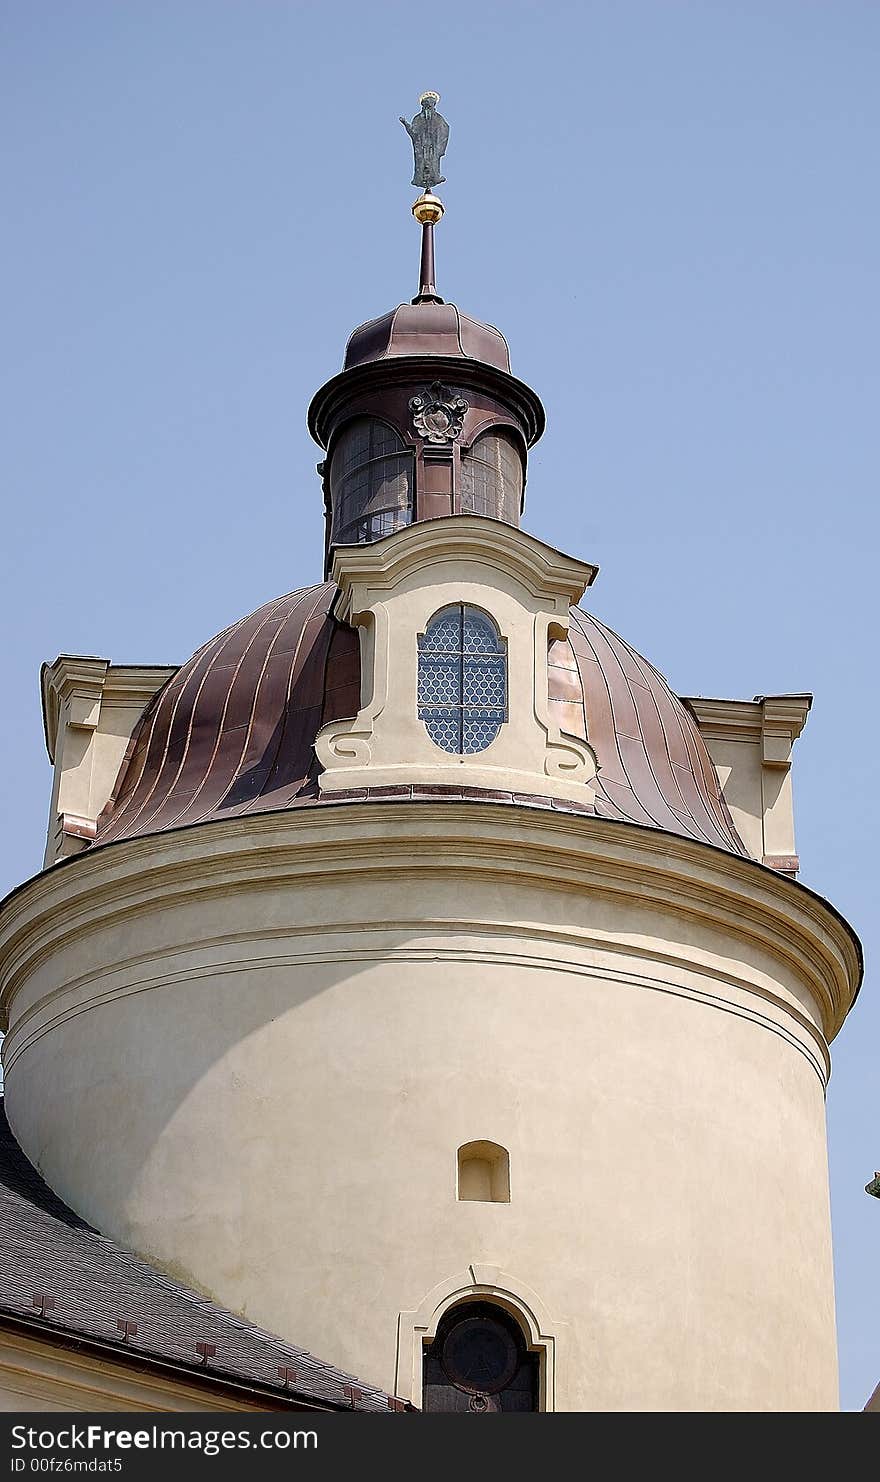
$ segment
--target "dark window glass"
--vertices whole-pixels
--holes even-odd
[[[463,755],[482,751],[495,739],[507,717],[507,666],[505,646],[491,618],[476,609],[460,604],[442,610],[433,617],[419,640],[418,693],[419,714],[432,740],[446,752]]]
[[[463,512],[492,517],[518,525],[523,489],[523,464],[519,449],[512,435],[497,428],[478,437],[469,451],[463,454],[461,462],[461,508]]]
[[[425,1349],[423,1372],[423,1409],[427,1412],[483,1414],[505,1412],[533,1412],[539,1410],[539,1362],[537,1354],[529,1351],[519,1324],[506,1312],[486,1302],[471,1302],[454,1308],[442,1318],[435,1340]]]
[[[413,456],[393,429],[383,422],[369,418],[360,418],[348,425],[341,435],[333,453],[330,476],[331,500],[333,512],[332,541],[338,544],[362,543],[377,539],[411,523]]]

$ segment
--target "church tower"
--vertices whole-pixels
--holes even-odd
[[[551,547],[522,528],[528,456],[546,420],[538,395],[513,374],[504,335],[439,297],[433,263],[445,125],[429,93],[411,125],[422,244],[418,294],[350,335],[341,372],[318,391],[307,415],[320,448],[326,531],[323,579],[234,622],[177,669],[144,669],[63,655],[42,672],[46,739],[56,769],[45,870],[10,895],[0,911],[0,969],[8,1113],[18,1142],[55,1191],[90,1224],[233,1311],[426,1410],[813,1410],[838,1406],[824,1102],[831,1042],[859,989],[860,945],[838,912],[797,880],[790,767],[810,696],[686,701],[595,613],[594,564]]]

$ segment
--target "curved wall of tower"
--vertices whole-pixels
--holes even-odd
[[[88,1221],[237,1311],[374,1383],[420,1402],[422,1350],[450,1305],[473,1294],[511,1311],[540,1360],[544,1409],[794,1410],[838,1405],[824,1116],[827,1046],[847,1010],[859,969],[851,933],[817,896],[768,869],[689,839],[544,808],[473,801],[344,802],[207,824],[100,847],[37,876],[7,902],[0,932],[8,1108],[17,1138],[50,1184]],[[457,1149],[486,1140],[509,1154],[509,1202],[457,1197]]]

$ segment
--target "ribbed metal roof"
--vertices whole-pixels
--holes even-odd
[[[318,768],[312,743],[325,722],[356,714],[361,701],[358,635],[330,615],[336,587],[328,583],[279,597],[227,629],[198,650],[153,699],[135,733],[111,800],[98,822],[97,844],[248,813],[261,813],[318,802]],[[550,697],[563,729],[587,738],[599,758],[595,814],[700,840],[742,856],[746,853],[726,808],[710,758],[693,716],[652,665],[588,613],[574,609],[568,641],[555,643],[550,652]]]
[[[330,582],[282,596],[229,627],[198,650],[149,704],[121,768],[114,793],[98,824],[97,843],[151,833],[185,824],[288,807],[302,795],[317,797],[317,764],[313,750],[314,737],[325,722],[357,713],[360,702],[360,669],[357,633],[333,620],[329,610],[337,589]]]
[[[717,776],[694,717],[656,669],[620,637],[583,610],[572,609],[569,641],[554,644],[550,654],[551,700],[560,698],[566,709],[562,727],[589,740],[599,760],[595,814],[697,839],[745,857],[746,853],[722,796]]]
[[[377,360],[405,356],[439,355],[479,361],[510,373],[510,359],[508,345],[501,331],[463,313],[452,303],[421,302],[402,304],[385,314],[358,327],[349,338],[344,359],[344,370]]]

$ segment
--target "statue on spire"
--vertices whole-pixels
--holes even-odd
[[[438,92],[428,91],[420,96],[421,111],[409,123],[402,115],[400,119],[412,140],[414,156],[414,172],[412,184],[430,192],[434,186],[445,181],[445,177],[440,171],[440,162],[448,144],[449,127],[446,121],[435,109],[440,100]]]

